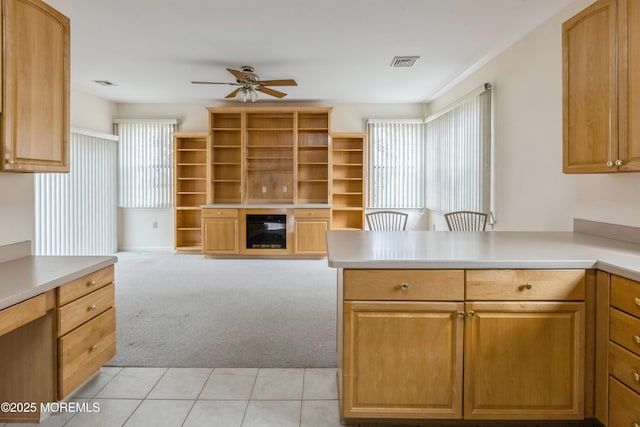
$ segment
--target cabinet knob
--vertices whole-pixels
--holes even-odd
[[[97,345],[92,345],[94,346],[90,347],[89,351],[92,352],[93,352],[97,351],[98,347]]]
[[[622,161],[621,160],[617,160],[614,162],[615,166],[620,166],[622,165]]]
[[[517,288],[521,291],[526,290],[530,290],[532,287],[531,283],[528,283],[521,285]]]
[[[640,308],[640,298],[638,297],[637,296],[634,300],[635,305],[639,306]]]
[[[409,284],[405,282],[404,281],[401,285],[401,289],[405,291],[409,289]]]
[[[467,313],[468,317],[469,317],[471,318],[475,316],[475,312],[472,310]]]
[[[96,309],[97,308],[96,304],[94,304],[88,307],[88,311],[92,311]]]
[[[463,311],[459,311],[457,314],[459,318],[463,318],[465,317],[465,313]]]
[[[636,382],[640,382],[640,372],[636,372],[638,371],[632,373],[632,379]]]
[[[87,286],[90,287],[94,286],[96,285],[96,281],[94,280],[90,280],[92,281],[87,282]]]
[[[611,168],[612,167],[614,166],[614,162],[612,161],[607,161],[606,166]]]
[[[640,427],[640,424],[636,422],[633,422],[631,425],[631,427]]]
[[[14,159],[5,159],[5,163],[6,163],[10,165],[14,165],[15,162]]]
[[[633,337],[633,341],[637,344],[640,345],[640,336],[638,335],[637,335]]]

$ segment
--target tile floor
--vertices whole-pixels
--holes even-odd
[[[56,413],[37,426],[56,427],[113,427],[117,426],[190,427],[198,426],[243,427],[341,427],[339,420],[335,369],[219,369],[104,367],[99,373],[75,393],[71,401],[88,404],[89,409],[94,403],[99,403],[99,412]],[[27,426],[31,424],[0,424],[0,427]]]

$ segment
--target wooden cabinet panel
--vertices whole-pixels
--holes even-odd
[[[609,346],[609,373],[637,393],[640,393],[640,356],[637,355],[610,341]]]
[[[294,250],[296,254],[326,254],[326,232],[329,228],[329,220],[307,220],[309,219],[299,220],[296,212],[294,233],[295,239],[295,248]]]
[[[116,343],[116,327],[115,308],[111,308],[88,322],[58,339],[59,393],[60,398],[66,396],[115,355]]]
[[[543,301],[568,300],[585,300],[585,270],[468,270],[466,281],[466,296],[468,300],[488,300],[503,301],[507,300],[522,301],[534,300]]]
[[[401,418],[459,418],[461,414],[462,370],[462,341],[463,320],[456,314],[463,309],[463,303],[445,302],[344,302],[344,330],[343,393],[342,415],[346,417]]]
[[[608,427],[635,427],[640,424],[640,395],[634,392],[622,384],[614,378],[610,378],[609,383],[610,393],[609,403],[610,401],[609,418]]]
[[[465,304],[468,316],[465,328],[465,384],[464,417],[470,419],[582,419],[584,415],[585,323],[585,304],[581,302],[568,303],[494,302],[473,302]]]
[[[58,336],[61,336],[110,308],[114,305],[115,301],[114,284],[112,283],[70,303],[63,306],[58,309]]]
[[[2,2],[3,34],[3,45],[2,54],[3,66],[2,120],[1,133],[3,152],[2,169],[9,171],[28,172],[68,172],[69,119],[70,31],[69,19],[40,0],[6,0]]]
[[[219,218],[207,218],[203,219],[204,246],[202,251],[206,254],[239,254],[239,240],[238,217],[221,217]]]
[[[610,309],[610,339],[632,351],[639,355],[640,355],[640,318],[634,317],[615,309]]]
[[[618,158],[623,160],[619,168],[622,171],[640,171],[640,3],[634,0],[618,0],[618,14],[619,66],[619,154]]]
[[[63,305],[96,290],[113,282],[114,278],[114,265],[110,266],[72,281],[57,288],[57,295],[58,305]]]
[[[640,283],[619,276],[613,275],[611,277],[611,306],[619,309],[640,318]]]
[[[45,315],[47,310],[46,305],[46,294],[42,294],[4,309],[0,311],[0,336],[8,333]]]
[[[392,301],[396,300],[414,301],[418,300],[427,301],[464,301],[464,270],[402,270],[344,270],[344,300],[377,300]]]

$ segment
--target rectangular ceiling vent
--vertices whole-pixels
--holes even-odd
[[[395,57],[394,57],[390,66],[394,68],[405,67],[413,67],[418,59],[421,57],[417,56],[397,56]]]

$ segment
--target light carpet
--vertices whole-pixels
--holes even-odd
[[[336,270],[328,267],[327,260],[206,259],[200,255],[148,252],[120,252],[115,267],[117,329],[117,355],[107,365],[115,366],[170,367],[308,367],[336,367]]]

